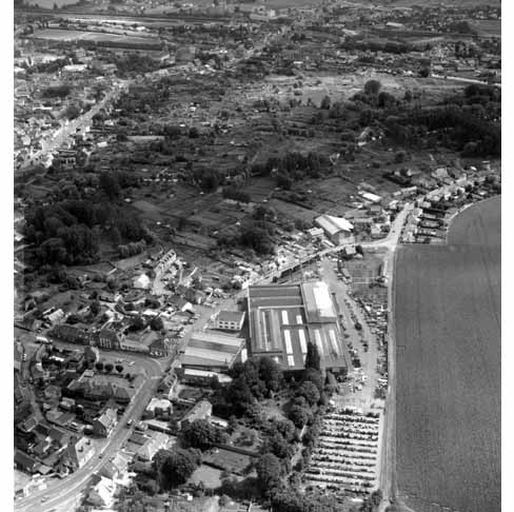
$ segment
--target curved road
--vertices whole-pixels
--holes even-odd
[[[132,433],[132,429],[126,427],[127,421],[132,418],[139,418],[154,394],[163,373],[170,362],[169,358],[162,361],[124,352],[107,351],[102,352],[125,361],[133,361],[145,370],[147,379],[137,393],[110,437],[104,441],[99,451],[81,468],[64,479],[50,481],[47,488],[32,494],[15,502],[15,511],[20,512],[45,512],[62,505],[77,497],[86,487],[89,480],[94,473],[100,470],[103,464],[120,450],[122,446]],[[50,497],[45,503],[40,502],[45,495]],[[59,346],[69,346],[71,345],[58,343]]]
[[[109,438],[105,440],[100,452],[95,454],[84,466],[66,478],[50,482],[47,489],[36,492],[15,502],[15,512],[45,512],[68,503],[79,495],[86,487],[91,476],[100,469],[105,462],[119,451],[126,440],[130,437],[132,430],[125,427],[128,419],[140,417],[154,393],[163,374],[171,365],[172,358],[160,360],[125,352],[102,351],[102,354],[128,361],[133,361],[146,371],[147,379],[135,396],[131,404]],[[394,497],[394,411],[394,353],[393,332],[390,330],[389,368],[390,389],[386,404],[384,435],[384,454],[382,461],[380,480],[385,500]],[[386,238],[372,242],[361,244],[368,248],[377,247],[389,248],[386,266],[389,279],[389,298],[392,311],[392,285],[393,259],[404,221],[413,205],[407,204],[394,221],[390,232]],[[303,262],[341,250],[342,246],[326,249],[306,258]],[[270,279],[279,272],[284,272],[282,268],[265,276],[259,282]],[[77,345],[59,342],[55,344],[67,348],[77,348]],[[49,495],[48,500],[43,504],[40,499]],[[206,323],[208,314],[199,322]],[[393,327],[390,314],[390,329]],[[245,290],[236,295],[244,295]]]

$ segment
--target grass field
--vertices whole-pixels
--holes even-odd
[[[500,510],[500,225],[499,199],[493,199],[470,208],[455,220],[451,227],[448,246],[402,247],[398,256],[395,283],[395,310],[397,357],[397,467],[399,492],[404,501],[417,512],[436,510],[433,504],[467,512],[491,512]]]

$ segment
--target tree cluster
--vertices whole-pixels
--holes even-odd
[[[42,97],[50,99],[55,98],[63,98],[69,95],[71,91],[71,87],[67,84],[60,85],[52,86],[46,88],[42,93]]]
[[[223,188],[222,194],[225,199],[230,199],[244,203],[249,203],[251,199],[249,193],[245,192],[238,187],[233,185]]]
[[[157,480],[161,489],[168,491],[185,483],[199,465],[201,461],[201,456],[199,451],[194,449],[185,449],[174,447],[170,450],[161,450],[155,454],[152,463],[154,471],[157,476]]]
[[[291,184],[296,181],[299,181],[307,177],[318,178],[321,172],[327,168],[329,164],[328,158],[315,152],[310,152],[306,155],[296,152],[289,152],[282,157],[271,157],[263,164],[255,164],[252,168],[252,174],[269,175],[274,171],[276,175],[277,184],[286,189],[290,188]]]
[[[238,416],[242,416],[248,413],[257,400],[261,400],[272,395],[280,389],[283,382],[283,372],[279,365],[271,359],[267,357],[262,357],[257,359],[253,358],[248,360],[243,363],[236,363],[229,372],[233,380],[227,388],[223,388],[219,390],[215,401],[215,407],[218,413],[226,417],[233,415]]]
[[[183,427],[180,434],[180,438],[183,444],[190,447],[205,450],[210,448],[217,444],[223,443],[226,439],[226,435],[224,435],[223,431],[213,425],[208,421],[204,419],[197,419]]]
[[[96,203],[90,200],[65,200],[45,206],[35,207],[27,212],[25,233],[28,242],[37,246],[35,253],[37,259],[40,264],[63,264],[68,265],[88,263],[94,261],[97,256],[98,246],[96,228],[116,230],[118,234],[118,243],[122,238],[131,241],[138,241],[148,236],[135,215],[114,207],[108,203]]]

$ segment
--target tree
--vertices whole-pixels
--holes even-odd
[[[95,368],[99,371],[102,371],[104,368],[104,364],[100,361],[95,364]]]
[[[96,317],[100,311],[101,307],[100,304],[98,300],[96,300],[91,303],[89,308],[92,315]]]
[[[394,106],[396,103],[396,98],[391,94],[384,91],[383,91],[378,94],[378,107],[382,108]]]
[[[259,483],[264,490],[270,490],[280,486],[281,478],[281,464],[278,458],[274,455],[270,453],[266,453],[259,458],[256,464],[256,469]]]
[[[188,445],[194,448],[198,448],[204,450],[209,448],[221,441],[221,432],[207,420],[203,419],[198,419],[186,425],[181,432],[181,439]]]
[[[320,370],[320,357],[319,352],[317,346],[313,343],[309,341],[307,345],[307,352],[305,362],[305,368],[307,369],[311,368],[315,370]]]
[[[286,171],[279,171],[276,176],[277,185],[285,190],[290,190],[293,182],[288,172]]]
[[[307,368],[303,373],[303,381],[306,382],[306,381],[311,382],[315,385],[320,393],[321,394],[324,388],[324,381],[323,376],[320,370],[316,370],[312,368]]]
[[[383,496],[382,491],[379,489],[374,491],[371,495],[370,500],[373,507],[373,508],[377,508],[380,504],[383,498]]]
[[[420,77],[426,78],[429,77],[430,73],[430,67],[426,66],[425,66],[421,68],[419,72]]]
[[[150,325],[151,329],[155,331],[160,331],[164,328],[164,324],[162,318],[157,316],[151,319]]]
[[[331,103],[331,99],[327,94],[322,100],[320,106],[320,108],[326,110],[330,109]]]
[[[311,417],[311,414],[309,410],[305,408],[298,405],[293,405],[290,409],[288,415],[289,419],[293,422],[296,427],[301,429],[308,422]]]
[[[69,315],[66,320],[66,323],[72,325],[80,322],[81,321],[81,317],[78,315],[73,313]]]
[[[158,476],[159,483],[162,489],[167,491],[186,482],[198,466],[201,459],[200,454],[195,450],[188,450],[175,447],[171,450],[161,450],[154,455],[153,464],[154,468]]]
[[[295,427],[292,421],[288,420],[274,420],[269,428],[269,432],[273,435],[277,433],[279,434],[288,442],[292,441],[295,435],[296,431]]]
[[[70,104],[65,110],[64,114],[67,119],[71,120],[75,119],[79,116],[81,112],[81,108],[78,105],[74,104]]]
[[[261,204],[254,208],[252,215],[255,220],[269,221],[273,221],[276,217],[276,212],[272,207]]]
[[[105,368],[106,372],[111,373],[114,367],[115,366],[111,363],[107,363],[106,365],[105,363]]]
[[[254,223],[250,223],[241,228],[240,241],[241,245],[251,248],[258,254],[269,254],[273,253],[274,247],[273,241],[267,229]]]
[[[116,247],[120,245],[122,241],[121,235],[119,230],[117,227],[113,227],[111,231],[111,241],[114,247]]]
[[[381,88],[382,83],[376,80],[370,80],[365,83],[364,88],[364,93],[369,96],[377,96]]]
[[[129,329],[131,331],[138,331],[143,329],[146,327],[146,323],[142,316],[138,315],[132,319]]]
[[[246,413],[250,405],[254,403],[255,399],[249,386],[245,378],[243,377],[238,377],[231,382],[226,391],[225,398],[233,412],[235,414],[239,416]]]
[[[288,459],[292,456],[293,448],[290,443],[286,440],[282,434],[276,431],[265,441],[265,450],[270,452],[280,459]]]
[[[320,393],[318,389],[315,384],[309,381],[307,381],[302,383],[298,391],[299,395],[304,396],[310,405],[315,405],[319,401],[320,397]]]
[[[117,372],[121,374],[124,370],[124,368],[121,364],[117,364],[115,367]]]
[[[259,376],[265,384],[268,391],[273,392],[278,391],[283,381],[283,373],[281,367],[272,359],[268,357],[261,357],[259,360]]]
[[[103,172],[100,174],[99,183],[100,187],[110,200],[115,199],[120,196],[121,190],[117,176],[112,173],[108,172]]]

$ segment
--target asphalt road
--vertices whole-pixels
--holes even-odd
[[[133,361],[146,371],[147,378],[109,438],[104,441],[99,451],[81,468],[62,480],[50,480],[47,489],[36,492],[15,502],[15,511],[20,512],[44,512],[60,506],[75,499],[84,491],[91,476],[101,468],[103,464],[118,452],[133,431],[125,426],[129,419],[140,417],[155,392],[164,370],[169,364],[170,360],[157,360],[124,352],[105,351],[101,354],[120,359],[128,362]],[[40,500],[45,496],[50,497],[44,504]],[[77,346],[69,344],[56,343],[60,346]]]
[[[130,436],[132,430],[125,427],[128,419],[139,418],[153,395],[164,371],[176,362],[178,358],[172,362],[170,358],[161,361],[125,352],[102,351],[103,356],[118,358],[127,362],[134,361],[139,367],[144,369],[148,377],[113,432],[99,452],[95,453],[91,460],[76,472],[61,480],[51,481],[45,490],[38,491],[15,502],[16,512],[44,512],[60,507],[78,497],[85,489],[91,476],[101,468],[105,461],[113,456]],[[395,422],[395,413],[394,332],[390,330],[389,370],[390,386],[386,403],[382,465],[380,476],[381,487],[384,494],[384,503],[395,496],[394,480],[395,442],[394,428]],[[407,205],[396,218],[388,235],[385,239],[361,245],[368,247],[386,247],[391,250],[389,256],[391,261],[398,243],[402,225],[412,205]],[[234,297],[220,301],[215,309],[202,308],[199,321],[187,328],[181,345],[186,345],[194,329],[202,329],[207,323],[211,315],[247,292],[242,291]],[[338,251],[341,246],[321,251],[315,256],[322,256]],[[55,342],[59,346],[76,348],[77,345]],[[386,267],[391,277],[393,270],[392,260]],[[391,309],[393,304],[390,279],[389,296]],[[259,281],[271,279],[276,273],[272,273]],[[44,504],[40,500],[46,496],[50,497]],[[390,329],[395,327],[390,319]]]
[[[111,101],[114,100],[123,88],[125,81],[120,84],[116,84],[105,96],[102,100],[95,105],[88,111],[51,134],[45,138],[41,140],[42,149],[36,152],[21,165],[17,168],[16,172],[20,173],[30,167],[31,162],[38,163],[36,162],[44,163],[45,158],[69,141],[73,135],[77,133],[77,129],[82,130],[91,125],[93,116],[95,115]]]

